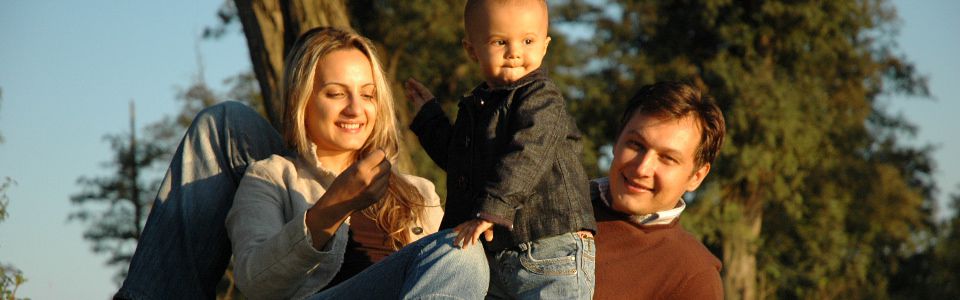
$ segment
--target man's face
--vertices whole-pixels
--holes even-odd
[[[540,67],[549,43],[547,12],[543,4],[536,1],[523,1],[507,3],[497,3],[497,1],[486,1],[475,13],[474,23],[470,25],[468,37],[462,42],[470,58],[479,64],[483,77],[490,87],[506,85],[514,82]]]
[[[707,164],[698,168],[695,159],[695,155],[701,136],[701,131],[694,118],[689,116],[678,119],[636,113],[625,126],[616,142],[609,174],[612,205],[615,210],[634,215],[649,214],[674,208],[683,194],[698,187],[709,171],[711,165]]]

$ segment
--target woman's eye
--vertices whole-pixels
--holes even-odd
[[[329,98],[341,98],[345,96],[345,93],[339,92],[329,92],[325,95]]]
[[[371,101],[375,100],[375,95],[371,94],[363,94],[362,97],[366,100]]]

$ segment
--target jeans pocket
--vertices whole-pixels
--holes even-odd
[[[519,255],[519,260],[522,267],[529,272],[540,275],[550,275],[554,276],[565,275],[577,275],[578,269],[576,256],[578,248],[574,240],[569,237],[571,236],[566,234],[560,236],[543,239],[529,244],[529,247]]]

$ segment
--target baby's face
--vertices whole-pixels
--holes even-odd
[[[544,5],[535,1],[516,1],[505,4],[498,4],[493,1],[486,1],[475,13],[474,22],[466,29],[469,31],[468,38],[464,40],[464,45],[471,59],[479,63],[484,78],[491,87],[506,85],[514,82],[540,67],[542,60],[545,55],[550,38],[547,34],[548,28],[548,16]]]

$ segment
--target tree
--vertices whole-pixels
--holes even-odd
[[[77,183],[84,187],[81,192],[71,196],[70,201],[82,209],[68,215],[68,219],[88,223],[90,227],[84,233],[84,238],[93,242],[93,252],[110,254],[107,265],[121,266],[121,270],[114,279],[119,283],[126,275],[126,267],[132,257],[135,243],[141,234],[152,198],[159,184],[159,180],[146,181],[142,179],[143,170],[147,170],[167,160],[167,148],[159,138],[137,139],[133,102],[130,103],[130,134],[108,135],[104,138],[111,142],[111,147],[115,152],[112,161],[105,163],[106,167],[114,169],[116,175],[101,177],[80,177]],[[101,211],[89,207],[95,204],[106,207]]]

